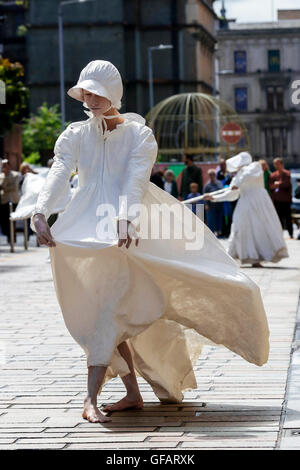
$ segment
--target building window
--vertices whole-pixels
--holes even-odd
[[[274,109],[274,87],[267,87],[267,110],[269,111],[273,111]]]
[[[248,107],[248,103],[247,88],[245,87],[238,87],[240,88],[235,88],[235,108],[237,112],[243,112],[247,111]]]
[[[266,156],[270,158],[274,158],[275,156],[280,157],[286,157],[287,153],[287,138],[288,132],[286,127],[276,127],[272,128],[266,128],[265,131],[266,155]]]
[[[280,70],[280,51],[278,50],[269,50],[268,53],[268,68],[269,72],[279,72]]]
[[[284,98],[283,89],[282,87],[270,86],[271,87],[267,87],[267,110],[270,111],[282,111],[284,108]]]
[[[282,111],[284,108],[283,92],[283,88],[281,87],[277,87],[276,89],[276,93],[277,109],[278,111]]]
[[[234,65],[235,73],[246,73],[247,69],[247,60],[246,51],[234,51]]]

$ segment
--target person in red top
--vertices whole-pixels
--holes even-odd
[[[291,216],[292,188],[290,172],[284,168],[283,160],[280,158],[276,158],[272,161],[276,171],[271,174],[269,180],[269,187],[271,192],[271,196],[283,228],[286,226],[287,229],[291,238],[293,238],[293,228]]]

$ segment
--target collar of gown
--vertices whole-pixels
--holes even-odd
[[[128,122],[133,121],[137,122],[144,125],[146,121],[141,115],[132,112],[115,115],[100,115],[96,116],[90,111],[83,110],[87,114],[96,125],[99,130],[99,132],[103,138],[107,137],[109,135],[114,132],[118,128],[125,126]],[[121,117],[124,119],[124,123],[117,124],[115,129],[111,131],[108,130],[107,127],[106,119],[113,119],[117,117]],[[104,130],[103,132],[102,122],[104,126]]]
[[[85,111],[84,109],[84,111],[92,120],[97,126],[98,129],[103,138],[107,137],[112,132],[119,127],[124,125],[125,123],[125,118],[123,123],[117,124],[115,129],[113,131],[109,131],[108,129],[106,120],[109,119],[114,119],[117,117],[122,117],[122,114],[114,115],[105,115],[103,114],[96,116],[90,111]],[[104,127],[104,132],[103,129],[103,125]]]

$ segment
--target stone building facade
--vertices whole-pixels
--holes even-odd
[[[249,131],[251,146],[251,152],[255,158],[265,158],[270,164],[275,156],[279,156],[284,158],[287,167],[293,168],[300,167],[300,106],[295,106],[292,102],[291,96],[293,92],[292,85],[294,80],[300,79],[300,19],[279,19],[275,22],[241,24],[231,21],[227,22],[227,27],[218,30],[217,36],[218,42],[218,61],[219,65],[218,86],[220,93],[220,98],[232,105],[242,117]]]
[[[134,111],[144,115],[149,111],[148,47],[163,44],[171,44],[174,48],[161,51],[153,51],[154,103],[158,102],[170,95],[191,91],[213,92],[213,58],[215,43],[215,26],[217,18],[213,10],[213,0],[133,0],[97,0],[64,6],[63,10],[64,26],[65,86],[66,90],[77,82],[81,69],[90,61],[96,59],[109,60],[117,66],[124,80],[124,97],[121,112]],[[30,89],[30,111],[35,112],[37,107],[45,100],[50,106],[59,102],[59,83],[58,24],[57,20],[58,0],[30,0],[28,15],[29,30],[27,36],[28,74],[28,85]],[[74,100],[66,95],[66,117],[68,121],[86,118],[81,106]]]

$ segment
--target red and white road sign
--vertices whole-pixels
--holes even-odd
[[[228,144],[235,144],[239,142],[242,136],[242,128],[237,124],[233,122],[229,122],[222,127],[221,132],[221,136],[222,140]]]

